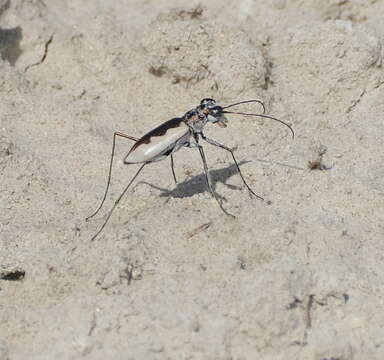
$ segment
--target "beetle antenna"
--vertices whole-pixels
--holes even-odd
[[[260,100],[245,100],[247,101],[244,101],[238,102],[221,108],[223,109],[230,108],[230,107],[242,104],[249,103],[258,103],[262,106],[263,110],[263,114],[265,114],[265,110],[266,111],[264,103]]]
[[[223,113],[234,114],[248,116],[253,116],[265,118],[273,120],[281,123],[289,128],[292,134],[292,138],[294,139],[294,131],[292,127],[288,124],[281,120],[267,115],[261,114],[245,113],[239,112],[223,111]]]

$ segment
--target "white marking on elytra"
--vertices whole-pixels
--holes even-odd
[[[216,101],[209,98],[204,98],[198,106],[184,114],[184,116],[166,121],[143,136],[139,139],[120,132],[114,132],[112,151],[107,182],[103,198],[95,212],[86,219],[87,221],[96,215],[102,207],[106,198],[110,184],[116,139],[117,136],[132,140],[136,142],[123,160],[125,164],[142,164],[139,169],[115,202],[97,233],[92,237],[92,241],[99,235],[106,225],[114,210],[133,182],[146,165],[156,161],[162,160],[170,155],[171,159],[171,167],[173,176],[176,183],[176,178],[174,170],[173,154],[182,147],[197,148],[200,154],[209,191],[216,200],[222,211],[227,215],[234,218],[234,216],[226,211],[214,190],[212,186],[204,151],[202,146],[198,141],[201,139],[210,144],[228,151],[231,155],[241,179],[251,195],[263,200],[265,199],[253,192],[245,180],[242,174],[239,166],[232,149],[216,141],[205,136],[203,130],[206,124],[211,123],[215,123],[222,127],[226,127],[228,121],[224,114],[229,114],[260,117],[273,120],[281,123],[288,127],[294,138],[294,132],[291,126],[283,121],[265,114],[265,108],[263,103],[259,100],[251,100],[241,101],[224,107],[217,105]],[[263,109],[263,113],[247,113],[225,110],[225,109],[247,103],[259,103]]]
[[[187,134],[189,138],[190,128],[183,122],[181,122],[178,127],[166,129],[165,135],[155,136],[151,137],[148,143],[142,143],[131,151],[128,154],[124,160],[124,163],[129,164],[138,163],[153,162],[155,158],[161,154],[167,149],[171,148],[173,149],[176,142]]]

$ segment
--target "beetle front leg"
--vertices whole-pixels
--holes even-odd
[[[227,212],[224,208],[213,188],[211,181],[207,164],[203,148],[199,143],[198,145],[198,138],[195,137],[196,141],[197,142],[190,147],[196,147],[199,149],[200,155],[202,159],[204,170],[205,175],[208,187],[211,194],[215,199],[224,213],[229,216],[230,216],[235,219],[235,216]]]
[[[229,152],[230,152],[235,164],[239,174],[244,184],[247,188],[250,193],[260,199],[264,201],[264,198],[263,198],[255,193],[250,187],[245,180],[243,176],[237,161],[234,155],[234,154],[233,150],[220,143],[215,140],[211,139],[207,137],[202,133],[201,132],[201,137],[207,142],[212,145],[215,146],[219,147]]]

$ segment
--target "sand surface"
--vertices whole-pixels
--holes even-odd
[[[384,49],[384,0],[332,0],[210,1],[202,5],[195,1],[135,0],[0,0],[0,359],[216,359],[331,360],[384,359],[384,121]],[[207,190],[198,150],[183,148],[174,156],[178,185],[173,182],[169,159],[148,165],[117,208],[100,237],[90,241],[117,197],[139,166],[125,166],[122,161],[133,142],[121,138],[117,143],[111,190],[103,209],[91,222],[84,221],[99,205],[104,191],[114,130],[138,137],[168,119],[182,115],[206,97],[213,97],[222,105],[253,98],[264,100],[268,113],[290,123],[297,134],[293,141],[287,128],[268,120],[229,116],[228,128],[208,125],[205,134],[235,149],[242,171],[252,189],[268,201],[262,202],[249,196],[228,153],[207,144],[205,150],[216,191],[235,219],[225,216]],[[241,107],[243,111],[261,111],[256,105]]]

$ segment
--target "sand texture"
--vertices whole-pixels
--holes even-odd
[[[384,0],[243,0],[239,1],[119,0],[0,0],[0,360],[48,359],[333,360],[384,360],[384,72]],[[181,116],[208,96],[224,105],[247,99],[263,99],[268,113],[293,125],[295,140],[286,127],[267,119],[228,115],[228,127],[206,126],[206,135],[234,149],[245,179],[264,202],[249,196],[229,153],[205,143],[205,151],[215,189],[226,210],[237,218],[226,217],[208,191],[198,150],[183,148],[175,154],[175,168],[178,184],[174,184],[169,159],[148,165],[118,206],[100,236],[91,241],[112,205],[139,167],[121,161],[134,143],[118,138],[110,193],[102,211],[90,221],[84,221],[101,202],[105,187],[114,130],[138,137],[170,118]],[[236,108],[245,111],[261,111],[255,103]]]

